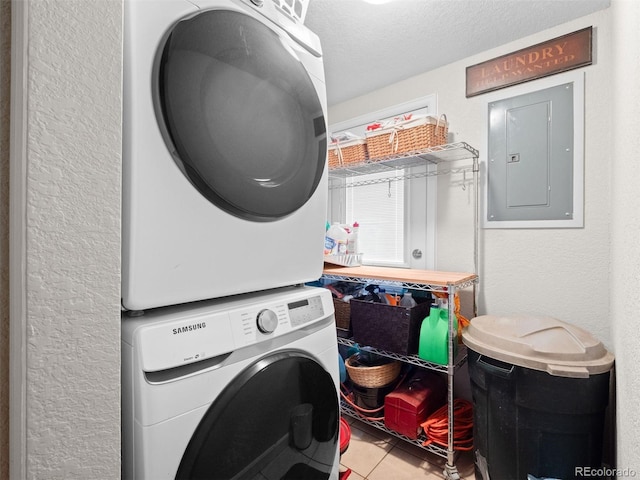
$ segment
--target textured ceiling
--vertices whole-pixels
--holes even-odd
[[[610,0],[402,0],[380,5],[372,5],[361,0],[310,0],[305,24],[320,37],[324,54],[327,90],[329,105],[333,105],[410,77],[436,68],[610,6]]]

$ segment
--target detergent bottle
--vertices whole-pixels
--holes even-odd
[[[416,306],[417,304],[416,300],[413,297],[411,292],[407,291],[402,297],[399,303],[400,306],[405,307],[411,308]]]
[[[347,248],[348,234],[346,230],[337,222],[332,224],[326,232],[326,237],[330,238],[334,242],[330,254],[334,255],[347,253]]]
[[[423,320],[420,331],[418,357],[427,361],[443,365],[448,364],[449,326],[448,321],[449,313],[448,309],[436,308],[432,307],[430,310],[430,315]],[[455,359],[457,352],[457,339],[458,321],[454,314],[453,322],[455,335],[453,344],[454,350],[453,355]]]

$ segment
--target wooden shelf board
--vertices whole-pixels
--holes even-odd
[[[363,266],[351,267],[344,267],[325,263],[323,274],[368,279],[373,279],[389,281],[396,281],[408,283],[422,284],[444,286],[454,286],[472,281],[476,279],[477,275],[472,273],[452,272],[437,271],[413,269],[388,267]]]

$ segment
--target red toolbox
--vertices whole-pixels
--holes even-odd
[[[385,397],[384,408],[384,420],[386,427],[412,439],[417,439],[421,429],[420,424],[424,422],[429,415],[446,403],[447,386],[445,378],[435,372],[424,370],[418,370],[399,387]]]

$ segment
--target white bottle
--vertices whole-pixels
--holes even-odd
[[[334,240],[335,244],[331,252],[332,255],[343,254],[347,253],[348,234],[346,230],[337,222],[333,223],[326,233],[326,236]]]
[[[411,292],[406,292],[403,296],[399,303],[400,306],[405,307],[413,307],[417,305],[417,303],[413,297],[412,296]]]

